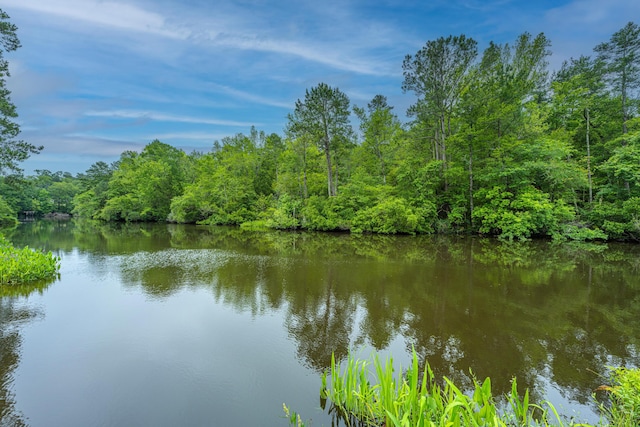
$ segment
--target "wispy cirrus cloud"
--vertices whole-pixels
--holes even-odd
[[[84,115],[91,117],[104,117],[122,119],[135,119],[150,120],[164,122],[201,124],[221,126],[240,127],[248,127],[252,125],[261,125],[259,124],[239,121],[218,119],[213,119],[198,117],[178,115],[149,111],[127,110],[107,110],[105,111],[87,111]]]
[[[352,34],[338,42],[319,42],[318,38],[327,39],[326,34],[311,34],[299,33],[297,42],[283,34],[274,34],[270,25],[255,27],[236,16],[224,15],[223,8],[216,20],[204,20],[178,14],[169,18],[158,11],[150,11],[129,1],[67,0],[4,0],[5,4],[10,7],[64,18],[121,31],[125,31],[181,40],[188,45],[202,45],[212,47],[219,47],[285,55],[320,64],[340,70],[376,76],[393,75],[393,70],[384,63],[362,56],[362,42],[382,42],[389,39],[384,37],[377,38],[384,28],[371,29],[356,39],[357,34]],[[360,45],[360,50],[352,49],[351,45]]]
[[[177,132],[161,133],[150,135],[148,135],[145,139],[150,141],[154,139],[158,139],[162,141],[169,140],[178,140],[201,141],[207,141],[211,143],[216,140],[220,140],[231,135],[228,133],[220,133],[198,132],[192,132],[188,131],[186,132]]]
[[[51,136],[42,131],[32,132],[27,131],[23,133],[23,138],[36,145],[44,145],[45,147],[43,154],[52,155],[62,155],[72,153],[75,155],[86,156],[98,159],[102,157],[116,157],[125,151],[140,151],[146,143],[125,139],[107,138],[91,135],[59,135]],[[33,160],[39,160],[37,156]]]
[[[630,20],[640,15],[640,2],[635,0],[609,0],[605,2],[596,0],[574,0],[547,10],[543,15],[544,19],[541,23],[542,30],[552,39],[552,50],[554,54],[551,63],[553,68],[559,68],[562,62],[572,57],[576,58],[582,55],[593,56],[593,48],[599,44],[608,41],[613,33],[619,30]]]
[[[62,17],[91,24],[138,32],[147,33],[171,38],[184,39],[191,34],[187,30],[169,26],[165,17],[158,13],[148,11],[133,4],[113,1],[79,0],[3,0],[4,5],[9,7]]]
[[[255,93],[239,90],[235,88],[224,85],[213,83],[208,85],[215,91],[224,94],[229,95],[234,98],[247,101],[251,101],[253,103],[276,107],[290,109],[292,108],[292,103],[275,100],[268,97],[265,97]]]
[[[224,34],[209,32],[208,37],[212,44],[239,49],[282,54],[297,57],[309,61],[322,64],[335,69],[374,76],[397,75],[390,66],[384,63],[365,59],[359,59],[354,51],[336,48],[333,44],[322,44],[315,42],[298,43],[282,39],[270,39],[248,34]]]
[[[611,34],[612,31],[616,31],[623,26],[618,23],[622,20],[633,20],[633,17],[640,17],[640,2],[636,1],[622,0],[609,0],[605,2],[597,0],[574,0],[566,4],[551,9],[545,14],[547,21],[553,24],[561,24],[564,31],[579,31]]]

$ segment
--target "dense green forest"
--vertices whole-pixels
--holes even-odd
[[[365,106],[355,106],[341,89],[321,83],[311,88],[292,106],[283,135],[266,134],[255,129],[214,142],[211,151],[187,153],[155,139],[140,152],[125,151],[115,163],[97,162],[77,176],[62,172],[36,171],[36,176],[4,175],[0,182],[0,220],[28,210],[38,215],[56,211],[104,221],[169,221],[181,223],[230,224],[253,228],[296,229],[384,233],[476,233],[510,239],[549,237],[560,239],[640,239],[640,127],[638,89],[640,85],[640,27],[631,22],[594,48],[594,56],[573,58],[552,73],[548,68],[551,42],[543,35],[522,34],[511,44],[491,44],[480,54],[476,41],[463,35],[438,38],[403,60],[403,90],[416,95],[405,124],[384,95],[377,95]]]

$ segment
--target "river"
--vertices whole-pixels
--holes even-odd
[[[235,228],[156,224],[97,224],[69,221],[36,221],[5,233],[15,244],[50,250],[62,258],[60,278],[52,282],[2,290],[0,298],[0,426],[288,426],[281,405],[285,403],[316,427],[333,423],[330,414],[319,406],[320,373],[329,367],[332,352],[342,361],[350,351],[365,359],[374,351],[407,367],[414,348],[421,362],[428,362],[438,377],[446,376],[463,389],[472,385],[471,371],[479,379],[491,377],[494,394],[508,393],[514,376],[520,389],[530,388],[533,399],[548,399],[566,416],[594,423],[599,419],[591,393],[607,380],[607,366],[639,366],[640,331],[640,246],[627,244],[556,244],[546,241],[510,243],[470,237],[353,235],[347,234],[243,231]]]

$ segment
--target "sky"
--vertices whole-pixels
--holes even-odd
[[[630,20],[640,21],[640,0],[315,0],[2,0],[0,7],[17,27],[22,48],[7,54],[11,73],[7,83],[18,112],[22,139],[45,149],[20,165],[28,175],[39,169],[80,173],[99,160],[111,163],[125,150],[140,151],[155,138],[188,152],[210,152],[214,141],[240,133],[248,134],[252,125],[261,132],[282,134],[297,99],[304,99],[305,91],[323,82],[348,94],[352,104],[364,107],[377,94],[385,95],[401,121],[407,121],[406,109],[417,100],[414,93],[402,91],[402,61],[407,54],[415,54],[427,41],[460,33],[477,40],[480,53],[490,42],[511,43],[523,32],[544,33],[551,42],[550,70],[557,69],[565,59],[593,54],[593,47],[607,40]]]

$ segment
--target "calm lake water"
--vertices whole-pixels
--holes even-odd
[[[530,388],[536,399],[550,399],[564,414],[594,423],[598,420],[591,392],[606,380],[607,366],[638,366],[640,361],[640,246],[620,244],[558,245],[542,241],[506,244],[487,239],[416,236],[356,236],[347,234],[269,233],[244,232],[238,229],[156,224],[93,225],[85,223],[43,221],[25,224],[6,234],[16,244],[51,250],[62,258],[61,278],[51,283],[4,290],[0,297],[0,426],[288,426],[281,407],[284,402],[314,426],[331,426],[332,417],[319,407],[320,373],[329,367],[332,351],[343,361],[350,350],[364,358],[376,351],[384,358],[392,354],[395,363],[408,366],[412,347],[438,376],[446,376],[463,388],[471,384],[470,370],[480,379],[491,376],[494,394],[508,393],[514,375],[521,389]]]

